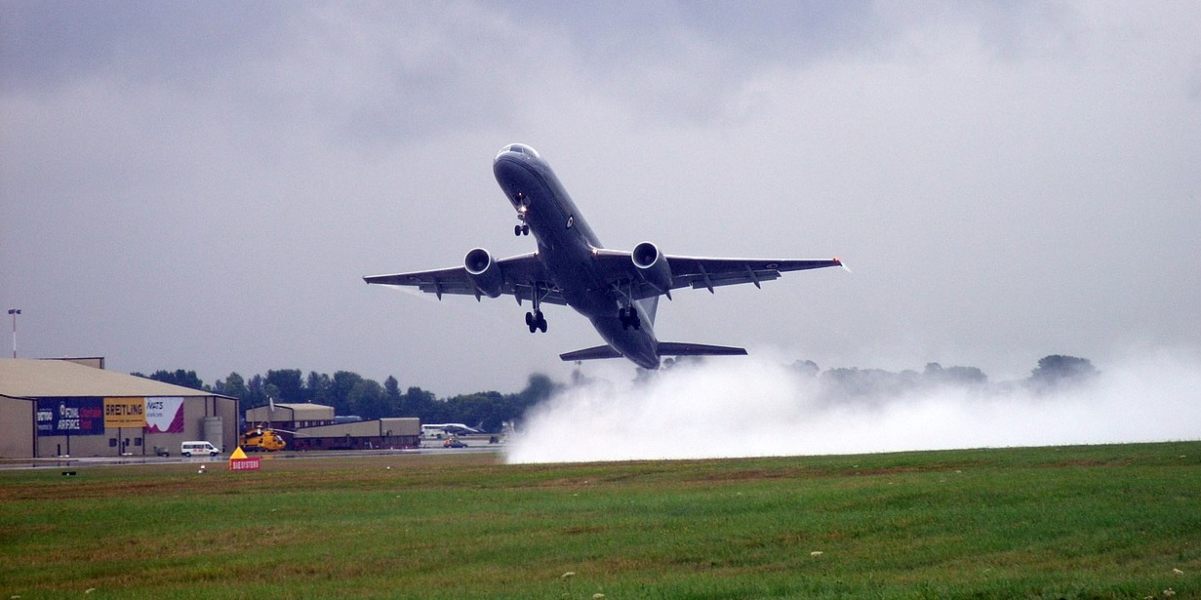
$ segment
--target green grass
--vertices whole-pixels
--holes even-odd
[[[856,456],[512,466],[498,464],[493,456],[415,456],[266,460],[260,473],[195,472],[195,466],[83,467],[76,478],[63,478],[58,470],[0,472],[0,598],[80,597],[165,598],[177,597],[590,598],[601,592],[607,598],[1164,598],[1169,587],[1177,598],[1201,597],[1201,442],[1183,443],[884,454]]]

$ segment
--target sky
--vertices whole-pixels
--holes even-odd
[[[1194,2],[765,2],[761,3],[355,2],[0,2],[0,7],[0,308],[20,308],[17,351],[22,357],[105,356],[114,371],[195,370],[205,381],[284,368],[323,372],[346,370],[448,395],[484,390],[519,391],[532,371],[567,381],[574,368],[557,354],[602,343],[586,320],[564,307],[547,307],[548,334],[530,335],[512,299],[432,298],[362,283],[361,276],[457,265],[477,245],[503,257],[531,251],[532,239],[512,236],[513,212],[491,174],[491,158],[507,142],[528,142],[548,160],[605,246],[624,250],[649,239],[670,255],[842,258],[852,269],[793,273],[763,286],[680,292],[659,307],[659,339],[745,346],[750,352],[834,367],[920,368],[927,362],[981,367],[994,381],[1023,377],[1048,353],[1072,354],[1105,366],[1137,352],[1201,348],[1201,42],[1201,6]]]

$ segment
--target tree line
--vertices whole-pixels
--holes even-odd
[[[333,406],[337,416],[355,415],[367,420],[389,417],[419,417],[423,423],[458,422],[492,433],[500,433],[505,422],[519,423],[528,409],[552,396],[564,386],[539,373],[531,374],[524,389],[519,392],[506,394],[490,391],[439,398],[432,392],[414,386],[402,391],[396,377],[390,376],[381,384],[351,371],[338,371],[331,375],[312,371],[305,375],[298,369],[269,370],[246,379],[236,372],[207,386],[194,371],[179,369],[174,371],[160,370],[148,375],[132,374],[164,382],[238,398],[243,410],[267,405],[270,399],[284,403],[312,403]],[[922,371],[906,370],[898,373],[879,369],[837,368],[822,370],[812,361],[798,360],[791,366],[801,374],[816,378],[820,385],[820,393],[834,400],[877,399],[948,385],[1003,391],[1019,387],[1037,394],[1049,393],[1091,380],[1099,373],[1088,359],[1063,355],[1050,355],[1042,358],[1026,380],[990,384],[987,375],[977,367],[954,366],[944,367],[938,363],[928,363]],[[700,362],[700,358],[664,362],[667,369]],[[639,370],[636,379],[648,379],[654,376],[653,372]],[[586,384],[588,380],[582,377],[571,384]]]
[[[305,375],[298,369],[268,370],[266,374],[256,374],[247,379],[235,371],[209,385],[203,382],[193,370],[178,369],[174,371],[160,370],[147,375],[136,373],[132,375],[238,398],[243,411],[269,404],[269,398],[280,403],[312,403],[333,406],[336,415],[344,416],[355,415],[367,420],[389,417],[418,417],[424,423],[459,422],[493,433],[501,432],[504,422],[519,421],[528,408],[550,397],[560,386],[545,375],[536,373],[529,376],[526,386],[521,392],[505,394],[495,391],[489,391],[439,398],[432,392],[416,387],[401,390],[398,380],[392,376],[387,377],[383,384],[350,371],[337,371],[331,375],[312,371]]]
[[[908,370],[898,372],[869,368],[835,368],[822,371],[811,361],[796,361],[791,367],[801,374],[815,378],[820,385],[820,393],[831,399],[852,400],[857,398],[880,399],[918,392],[944,386],[971,388],[983,391],[1008,392],[1020,389],[1035,394],[1049,394],[1085,383],[1095,378],[1099,373],[1089,359],[1065,355],[1049,355],[1040,359],[1028,377],[1022,380],[990,383],[987,375],[978,367],[962,366],[944,367],[936,362],[928,363],[922,371]]]

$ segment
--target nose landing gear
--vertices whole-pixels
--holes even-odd
[[[530,232],[530,228],[526,220],[528,208],[528,200],[524,193],[519,192],[516,197],[519,204],[517,216],[520,223],[514,226],[514,234],[519,237],[524,235],[528,236]]]

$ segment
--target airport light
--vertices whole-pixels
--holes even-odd
[[[12,357],[17,359],[17,338],[16,319],[17,315],[21,314],[21,309],[15,308],[8,309],[8,313],[11,317],[12,321]]]

